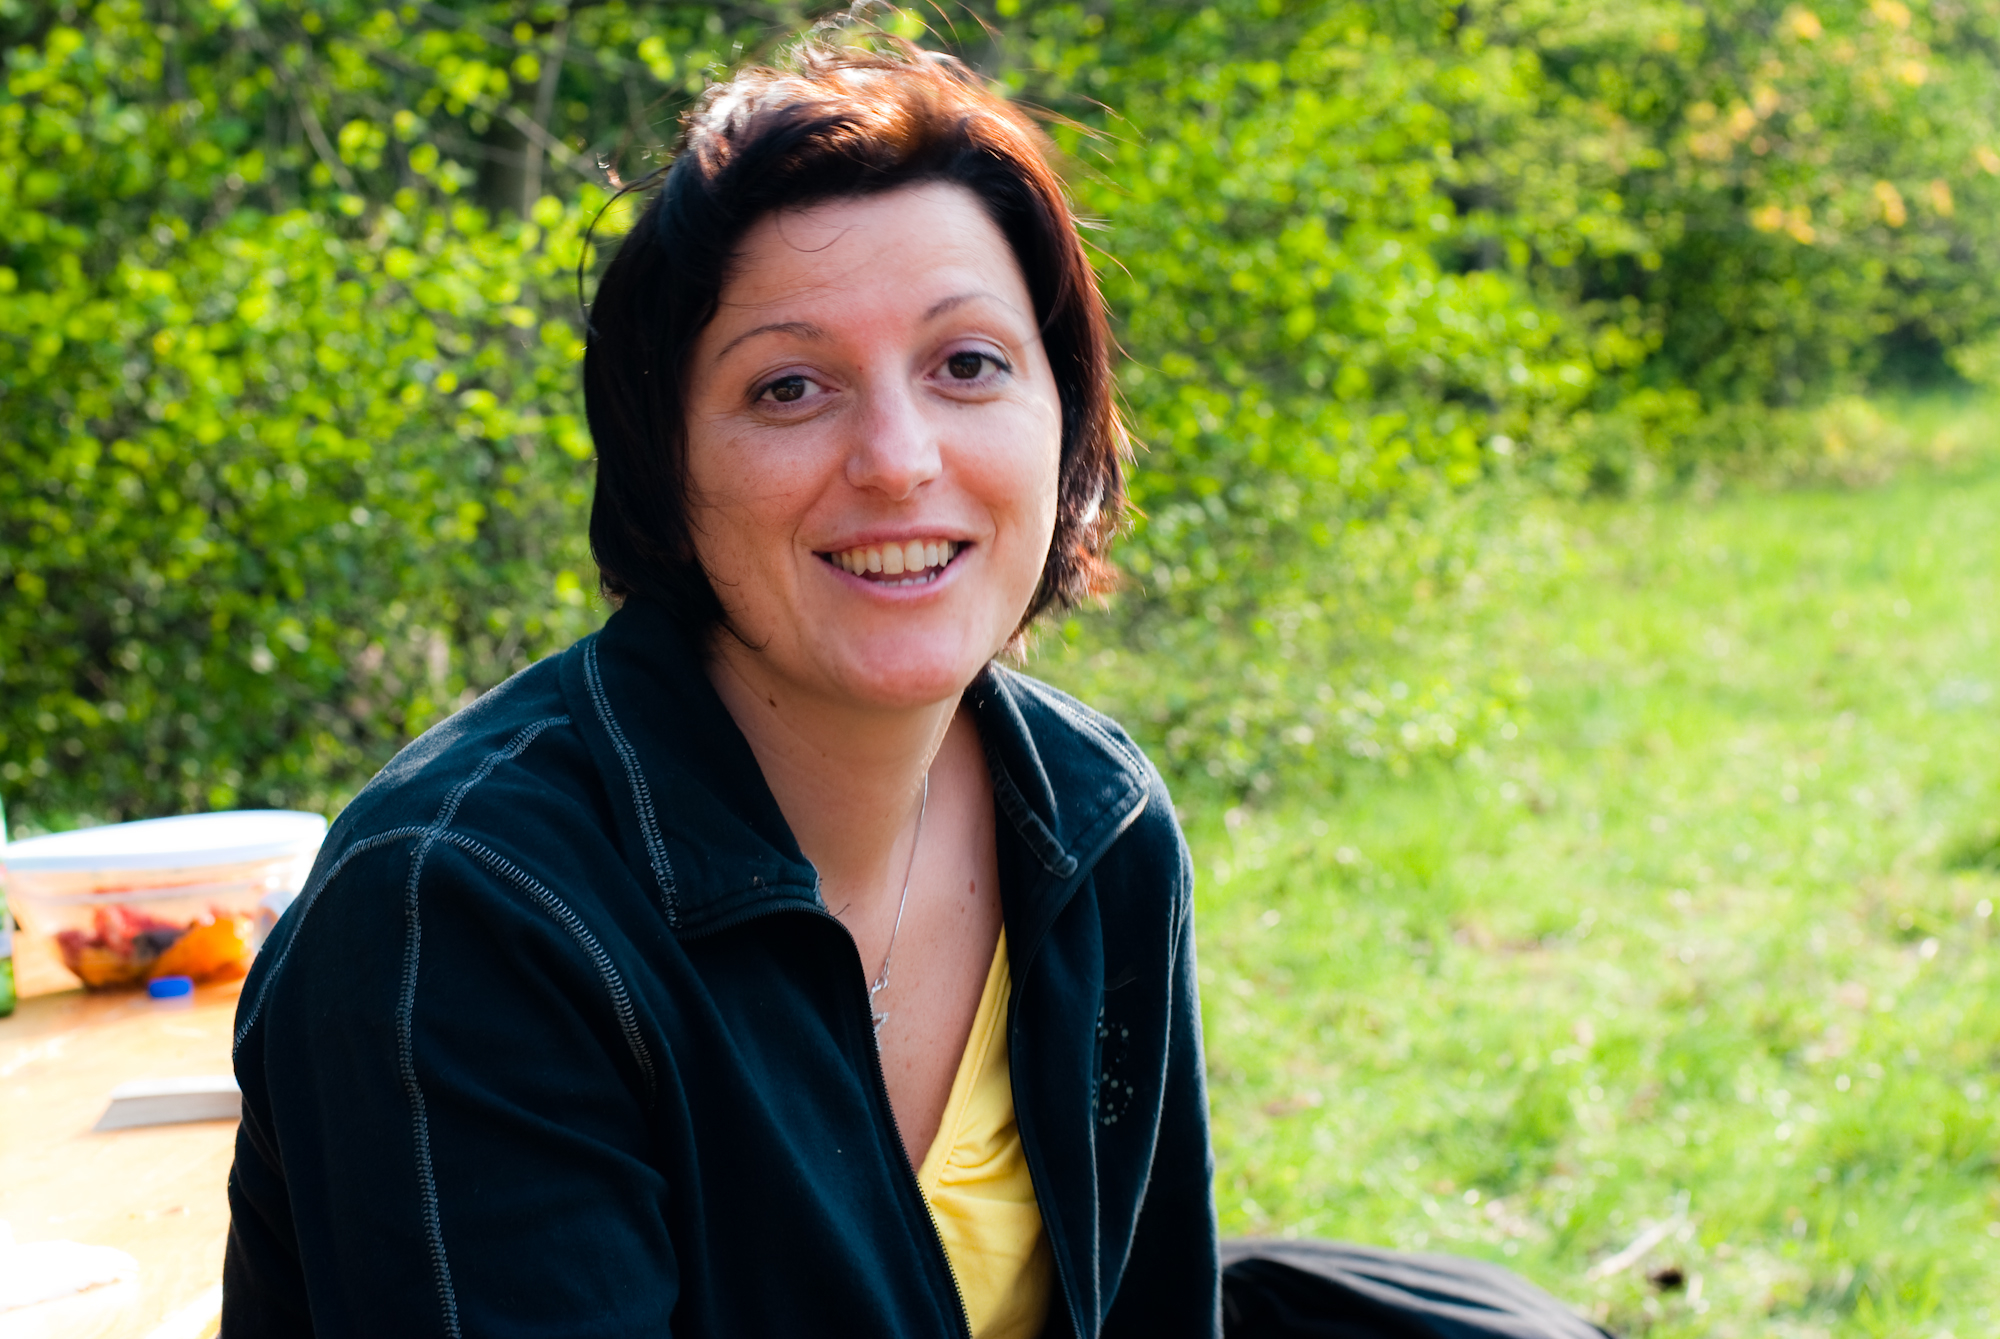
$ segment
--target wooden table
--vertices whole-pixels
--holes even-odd
[[[24,997],[12,1017],[0,1018],[0,1213],[20,1243],[59,1239],[119,1248],[140,1262],[136,1280],[0,1314],[0,1339],[211,1339],[218,1326],[221,1263],[228,1222],[226,1184],[236,1123],[216,1121],[93,1133],[113,1088],[135,1079],[230,1073],[231,1027],[239,982],[199,988],[190,1001],[152,1001],[142,992],[84,993],[55,961],[48,945],[17,935],[17,969]]]

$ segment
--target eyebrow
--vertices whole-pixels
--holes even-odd
[[[719,362],[738,345],[756,336],[775,333],[790,334],[806,339],[817,340],[826,338],[826,332],[820,327],[809,322],[790,321],[761,325],[732,339],[715,356],[714,362]]]
[[[809,322],[788,321],[767,324],[756,327],[732,339],[717,352],[714,361],[719,363],[729,352],[742,343],[759,335],[772,334],[788,334],[811,340],[827,339],[827,332],[822,328]],[[922,318],[927,323],[963,305],[982,299],[988,299],[1010,309],[1012,305],[997,295],[986,291],[973,291],[945,297],[926,310]]]
[[[973,291],[947,297],[936,302],[924,313],[923,320],[928,321],[933,320],[962,305],[981,299],[988,299],[1012,310],[1012,305],[996,294],[985,291]]]

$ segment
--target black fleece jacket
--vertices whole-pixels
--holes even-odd
[[[634,601],[595,635],[525,671],[410,745],[355,799],[332,829],[307,888],[260,954],[237,1011],[235,1066],[245,1100],[229,1194],[224,1336],[950,1336],[967,1330],[949,1267],[892,1120],[873,1039],[862,965],[689,642],[661,611]],[[1003,911],[1015,982],[1008,1018],[1016,1115],[1057,1267],[1050,1335],[1210,1336],[1219,1333],[1217,1253],[1186,850],[1158,774],[1113,723],[1031,679],[992,667],[968,691],[997,795]]]

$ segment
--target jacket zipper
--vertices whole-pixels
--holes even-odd
[[[933,1209],[923,1194],[917,1169],[910,1165],[906,1150],[901,1160],[905,1185],[924,1209],[925,1221],[930,1230],[931,1240],[951,1282],[962,1339],[973,1339],[969,1312],[958,1276],[942,1237]],[[884,1111],[892,1112],[878,1044],[871,1043],[869,1049],[873,1062],[877,1097]],[[900,1131],[896,1129],[892,1118],[890,1122],[891,1133],[895,1134],[898,1148],[902,1147]],[[864,990],[864,1010],[868,1006]]]
[[[864,967],[863,974],[852,978],[857,986],[862,1007],[861,1016],[868,1020],[869,1042],[868,1048],[879,1108],[885,1114],[894,1145],[903,1154],[898,1160],[902,1169],[905,1186],[923,1208],[925,1221],[930,1230],[931,1240],[951,1282],[962,1339],[973,1339],[969,1315],[960,1283],[928,1200],[924,1197],[917,1170],[910,1162],[894,1118],[879,1046],[873,1027],[872,1005],[868,998]],[[846,926],[829,912],[815,907],[815,913],[838,927],[855,949],[855,966],[862,967],[858,946]]]
[[[1048,1235],[1059,1288],[1069,1313],[1071,1331],[1076,1339],[1086,1339],[1080,1308],[1080,1294],[1075,1280],[1067,1277],[1069,1273],[1068,1253],[1061,1247],[1060,1236],[1062,1225],[1045,1212],[1042,1216],[1044,1232]],[[1046,936],[1045,928],[1031,944],[1017,979],[1006,1020],[1011,1071],[1019,1056],[1018,1037],[1015,1021],[1043,940]],[[1032,1119],[1026,1119],[1020,1103],[1015,1101],[1016,1128],[1020,1136],[1039,1207],[1048,1193],[1048,1179],[1036,1141],[1031,1135]],[[1082,880],[1079,876],[1062,895],[1058,905],[1058,911]]]
[[[899,1130],[895,1127],[879,1046],[874,1037],[870,1002],[866,996],[865,974],[853,977],[860,993],[861,1017],[868,1020],[870,1062],[878,1110],[884,1116],[893,1147],[901,1154],[894,1159],[902,1167],[904,1187],[924,1210],[924,1217],[937,1258],[942,1261],[953,1291],[961,1339],[973,1339],[964,1295],[927,1198],[923,1195],[916,1169],[910,1165]],[[761,908],[704,927],[694,938],[738,927],[766,916],[790,913],[812,915],[831,923],[849,941],[857,970],[862,967],[858,947],[847,927],[822,906],[791,906]]]

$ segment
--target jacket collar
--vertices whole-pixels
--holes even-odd
[[[710,682],[695,644],[660,607],[635,598],[562,656],[563,688],[596,762],[633,875],[655,890],[663,913],[677,933],[696,936],[785,904],[819,908],[818,874],[800,850],[748,746]],[[990,665],[966,692],[992,773],[998,810],[1045,875],[1012,895],[1044,899],[1068,889],[1146,801],[1150,771],[1136,749],[1092,713],[1030,678]],[[1009,923],[1043,919],[1024,905],[1010,909]]]

